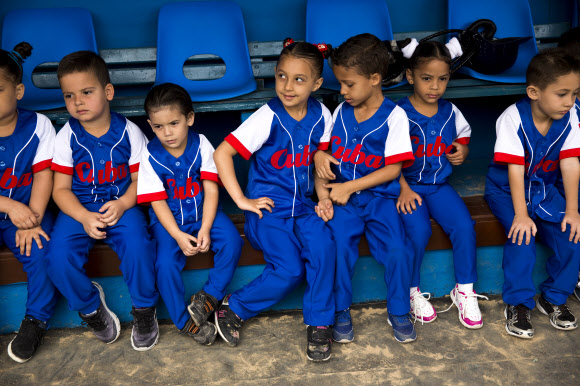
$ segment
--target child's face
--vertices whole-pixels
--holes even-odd
[[[97,122],[101,119],[109,114],[109,102],[113,99],[114,91],[113,87],[110,83],[103,87],[95,75],[90,72],[76,72],[64,76],[59,80],[67,109],[71,116],[84,124]]]
[[[194,122],[194,116],[193,111],[186,117],[177,106],[164,106],[157,110],[149,112],[149,117],[148,121],[153,131],[165,149],[166,149],[172,154],[182,154],[186,147],[189,128]]]
[[[542,90],[537,87],[532,85],[527,88],[528,95],[537,106],[538,110],[541,114],[554,120],[559,120],[573,107],[580,87],[580,74],[574,72],[558,77],[555,82],[550,84]]]
[[[17,101],[23,97],[24,91],[24,85],[22,84],[15,85],[11,80],[6,77],[2,70],[0,70],[0,124],[5,119],[11,117],[16,113]]]
[[[311,93],[317,90],[322,85],[322,78],[316,76],[310,63],[305,59],[295,57],[290,55],[282,59],[278,64],[276,68],[275,79],[275,87],[277,95],[287,110],[298,109],[304,108]]]
[[[354,107],[359,106],[369,100],[374,93],[377,86],[380,88],[380,83],[381,79],[379,74],[374,74],[370,77],[359,74],[354,68],[349,68],[338,65],[334,65],[332,68],[334,74],[341,86],[340,92],[347,103]]]
[[[450,75],[450,69],[448,64],[443,61],[437,59],[433,59],[422,63],[416,68],[412,70],[407,69],[406,73],[407,79],[413,86],[415,96],[422,102],[426,104],[434,104],[441,98],[445,91],[449,81]]]

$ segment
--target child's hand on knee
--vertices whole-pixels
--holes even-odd
[[[562,233],[566,231],[566,224],[569,224],[571,228],[569,240],[570,242],[574,241],[575,245],[580,239],[580,214],[577,212],[570,212],[569,214],[567,211],[561,224]]]
[[[7,213],[11,221],[17,228],[22,229],[30,229],[39,226],[39,223],[37,217],[34,213],[28,206],[17,201],[13,201],[9,211]]]
[[[275,206],[273,200],[267,197],[263,197],[255,199],[249,199],[244,197],[236,202],[236,203],[240,209],[253,212],[257,214],[261,220],[263,216],[262,212],[262,208],[272,213],[272,208]]]
[[[31,229],[23,230],[17,230],[15,237],[15,245],[20,248],[20,254],[23,255],[30,256],[32,247],[34,241],[36,242],[39,249],[43,249],[43,246],[40,235],[47,241],[51,240],[41,226],[36,227]]]
[[[210,229],[206,229],[202,227],[199,231],[197,237],[197,244],[198,252],[200,253],[204,253],[209,251],[209,249],[211,242],[210,233]]]
[[[320,200],[317,206],[315,206],[315,211],[319,217],[323,219],[326,223],[327,222],[332,219],[334,214],[334,210],[332,202],[329,198],[325,198]]]
[[[415,203],[415,200],[420,207],[422,204],[422,200],[421,196],[417,194],[417,193],[410,189],[401,189],[400,195],[397,201],[396,207],[399,213],[410,214],[418,209]]]
[[[197,238],[190,234],[181,231],[174,237],[183,253],[187,256],[193,256],[199,252],[198,242],[198,238]]]
[[[106,232],[99,230],[106,228],[107,224],[101,221],[101,214],[94,212],[87,212],[83,217],[81,222],[86,233],[92,238],[97,240],[106,238]]]
[[[525,236],[525,242],[528,246],[531,240],[531,236],[535,236],[537,231],[537,227],[531,218],[527,215],[515,215],[513,220],[512,225],[508,234],[508,239],[511,238],[512,239],[512,243],[516,243],[517,238],[517,244],[521,245]]]
[[[326,180],[335,180],[336,176],[331,169],[331,163],[339,166],[339,162],[331,155],[323,151],[317,151],[314,156],[314,160],[316,172],[319,178]]]

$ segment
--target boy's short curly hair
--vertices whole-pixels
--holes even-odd
[[[563,48],[551,48],[540,51],[540,53],[533,57],[526,71],[526,86],[535,86],[542,90],[556,81],[558,77],[566,75],[573,72],[580,73],[580,64],[578,60]]]
[[[358,74],[369,77],[377,72],[383,80],[386,76],[391,58],[389,53],[383,42],[375,36],[369,33],[365,33],[351,37],[334,50],[331,55],[331,66],[335,65],[354,69]]]
[[[80,72],[89,72],[94,74],[98,80],[100,84],[104,87],[111,82],[107,66],[104,60],[97,54],[91,51],[77,51],[63,57],[59,64],[57,71],[57,76],[59,80],[63,77],[70,74]]]

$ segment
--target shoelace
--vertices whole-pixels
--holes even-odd
[[[407,322],[411,322],[411,318],[410,314],[407,314],[399,316],[395,315],[391,315],[391,319],[392,318],[394,323],[398,325],[403,325],[407,323]]]
[[[342,311],[337,314],[336,319],[337,323],[350,323],[351,321],[351,316],[349,310],[349,309]]]
[[[432,307],[428,301],[432,294],[428,293],[417,292],[411,297],[416,306],[415,308],[414,317],[413,323],[415,323],[417,319],[421,320],[422,325],[424,324],[423,317],[423,308],[429,306],[427,307]],[[424,296],[427,295],[427,297]]]
[[[489,298],[483,295],[477,294],[473,292],[469,294],[463,294],[459,292],[456,287],[455,292],[458,303],[461,302],[465,305],[461,311],[461,315],[463,319],[467,313],[469,315],[473,310],[477,308],[477,298],[481,298],[489,301]],[[449,311],[455,304],[455,302],[451,302],[453,303],[446,309],[439,312],[441,313]],[[458,297],[464,297],[463,301]]]
[[[135,317],[133,322],[136,328],[139,333],[149,333],[153,330],[155,317],[155,309],[151,308],[140,312],[136,311],[131,311],[131,314]]]
[[[573,314],[570,311],[567,306],[567,304],[564,304],[557,306],[560,312],[560,317],[559,319],[568,321],[572,321],[574,318]]]
[[[514,310],[515,316],[517,323],[524,322],[530,323],[530,319],[529,310],[525,305],[521,304],[516,306],[515,305]]]
[[[100,309],[93,315],[88,317],[84,317],[87,319],[81,322],[81,325],[86,326],[87,326],[95,331],[100,331],[104,330],[107,326],[104,317],[102,317],[102,313],[101,313]]]

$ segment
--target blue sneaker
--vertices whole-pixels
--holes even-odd
[[[393,328],[394,335],[396,340],[401,343],[406,343],[415,341],[417,337],[416,332],[414,328],[414,324],[412,323],[410,314],[399,316],[388,313],[388,322]]]
[[[333,327],[332,339],[336,342],[341,343],[348,343],[354,341],[354,334],[352,322],[350,312],[350,308],[346,308],[348,309],[342,311],[336,312],[335,317],[335,323]]]

